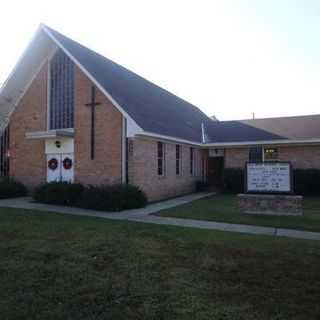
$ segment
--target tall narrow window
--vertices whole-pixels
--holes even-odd
[[[194,148],[192,147],[190,147],[190,174],[193,175],[194,173]]]
[[[176,145],[176,175],[180,175],[181,173],[181,147],[180,145]]]
[[[158,174],[159,176],[163,176],[164,175],[165,165],[164,143],[162,142],[158,142],[157,145],[157,154]]]
[[[4,177],[9,175],[9,126],[7,126],[7,127],[2,133],[0,137],[0,176]]]
[[[50,70],[49,74],[50,80],[50,91],[49,96],[50,100],[49,105],[50,106],[49,113],[49,128],[52,129],[73,128],[74,124],[74,64],[60,49],[53,57],[50,62]]]

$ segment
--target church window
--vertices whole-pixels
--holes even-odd
[[[59,50],[50,61],[49,82],[49,95],[50,99],[49,108],[49,128],[54,129],[73,128],[74,124],[74,65],[67,55],[60,50]]]

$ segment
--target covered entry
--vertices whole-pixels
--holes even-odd
[[[211,186],[222,187],[223,185],[223,180],[224,160],[224,150],[222,149],[209,149],[208,166],[208,184]]]

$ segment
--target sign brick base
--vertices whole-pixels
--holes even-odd
[[[240,211],[251,214],[260,214],[283,215],[293,215],[298,216],[303,214],[302,203],[303,197],[295,195],[277,195],[255,194],[237,194],[239,206]]]

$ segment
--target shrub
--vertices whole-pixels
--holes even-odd
[[[65,205],[76,205],[81,197],[84,189],[82,185],[77,183],[61,182],[51,182],[42,184],[35,188],[33,195],[33,199],[37,202],[50,204]]]
[[[226,168],[224,171],[224,186],[226,191],[234,193],[240,193],[244,192],[244,170],[241,168]]]
[[[296,194],[307,195],[320,195],[320,170],[316,169],[296,169],[294,170],[293,171],[293,175],[294,191]]]
[[[196,184],[196,191],[199,192],[203,192],[207,191],[209,186],[207,182],[199,181],[197,181]]]
[[[13,178],[5,177],[0,179],[0,198],[2,199],[6,198],[10,198],[26,196],[27,194],[27,189],[24,185]]]
[[[120,185],[104,186],[90,186],[85,189],[82,196],[79,206],[83,208],[99,210],[110,211],[119,211],[127,209],[140,208],[145,206],[147,202],[147,199],[144,193],[137,187],[129,185],[119,184]]]

